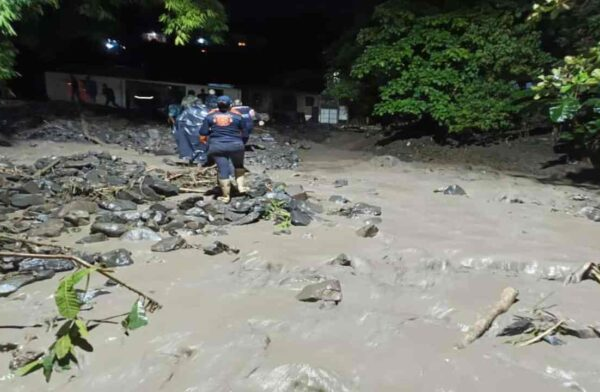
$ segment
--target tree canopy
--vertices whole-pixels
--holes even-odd
[[[189,41],[193,33],[200,30],[215,42],[219,42],[220,34],[227,30],[226,17],[225,11],[221,3],[217,0],[85,0],[72,3],[65,0],[0,0],[0,80],[16,77],[15,66],[16,50],[13,41],[19,33],[19,24],[24,20],[30,21],[33,17],[42,15],[46,10],[58,8],[62,5],[75,8],[76,12],[89,19],[108,23],[114,20],[114,15],[120,8],[132,3],[136,3],[145,7],[162,7],[163,11],[159,18],[165,33],[174,37],[175,45],[183,45]]]

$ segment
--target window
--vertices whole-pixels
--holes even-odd
[[[310,107],[314,106],[315,102],[315,98],[311,96],[307,96],[306,98],[305,96],[305,106]]]

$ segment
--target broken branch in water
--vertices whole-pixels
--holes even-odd
[[[555,331],[563,324],[567,321],[563,319],[542,333],[537,335],[530,339],[526,341],[522,342],[517,345],[519,347],[524,347],[535,343],[540,341],[546,337],[546,336],[550,335]]]
[[[465,336],[462,342],[456,345],[456,348],[460,349],[464,348],[485,334],[485,333],[490,327],[495,319],[500,315],[508,311],[508,310],[517,300],[518,294],[518,290],[511,287],[503,289],[500,300],[496,303],[488,314],[484,317],[476,321],[476,323],[471,327],[469,332]]]
[[[81,267],[94,269],[93,265],[82,259],[76,256],[64,254],[55,254],[53,255],[43,254],[10,252],[0,251],[0,257],[20,257],[29,258],[52,259],[66,259],[74,262]],[[144,298],[147,302],[145,308],[151,313],[163,307],[155,300],[146,294],[132,287],[126,283],[116,278],[104,270],[100,269],[95,269],[95,271],[119,284],[120,285]]]
[[[593,280],[600,284],[600,268],[597,264],[592,262],[588,262],[576,271],[570,274],[565,280],[565,284],[572,284],[579,283],[584,280]]]
[[[80,113],[81,128],[84,136],[87,140],[99,145],[103,145],[106,144],[99,139],[89,134],[87,122],[85,120],[83,113]]]

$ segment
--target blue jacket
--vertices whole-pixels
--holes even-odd
[[[200,135],[209,137],[209,144],[220,143],[227,143],[238,142],[242,143],[244,139],[248,136],[247,131],[246,122],[242,116],[242,114],[233,109],[227,112],[221,112],[218,110],[211,111],[205,118],[200,131]]]
[[[254,111],[251,107],[247,106],[235,106],[232,108],[240,113],[241,113],[242,117],[243,118],[245,122],[246,134],[246,138],[248,138],[252,131],[254,127],[254,120],[253,115],[252,117]]]
[[[206,102],[203,103],[210,109],[216,109],[217,107],[217,101],[218,97],[217,96],[213,94],[209,94],[206,98]]]

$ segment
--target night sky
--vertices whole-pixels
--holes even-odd
[[[277,86],[319,91],[323,88],[323,77],[326,67],[322,52],[343,33],[369,14],[375,1],[363,0],[306,0],[295,2],[273,1],[223,0],[229,19],[228,46],[206,48],[208,53],[202,53],[200,47],[192,43],[184,47],[175,47],[171,44],[144,43],[140,37],[141,33],[160,29],[156,11],[141,10],[133,6],[122,11],[114,25],[94,24],[76,15],[66,12],[68,3],[76,0],[65,0],[61,12],[47,12],[42,23],[29,33],[42,41],[40,46],[53,49],[44,54],[20,44],[21,53],[19,69],[24,76],[18,83],[22,90],[35,90],[43,70],[48,69],[95,73],[117,73],[152,79],[197,83],[210,82]],[[126,45],[127,49],[124,53],[109,55],[103,48],[101,38],[108,34]],[[92,39],[76,35],[82,29],[93,29],[98,35]],[[239,39],[247,40],[248,46],[242,50],[235,45]],[[43,31],[52,31],[56,34],[51,38]],[[65,26],[57,31],[55,26]]]

